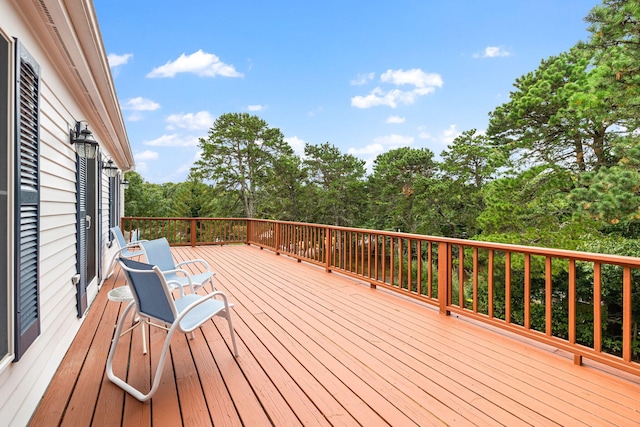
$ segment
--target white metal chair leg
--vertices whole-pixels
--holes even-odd
[[[152,386],[148,393],[143,393],[115,375],[113,371],[113,360],[117,346],[119,342],[120,338],[123,334],[122,332],[124,321],[129,311],[135,306],[135,302],[131,302],[127,307],[121,317],[118,323],[115,334],[108,357],[106,369],[108,378],[114,383],[140,401],[144,402],[150,399],[159,387],[162,373],[172,335],[175,331],[177,324],[174,324],[168,331],[161,353],[156,370],[153,376]]]
[[[146,322],[142,319],[138,319],[138,325],[141,329],[141,333],[142,343],[143,354],[147,354],[147,350],[146,331]]]
[[[228,321],[230,334],[233,346],[234,353],[233,353],[235,357],[239,356],[236,339],[235,333],[229,309],[229,307],[227,307],[226,312],[226,317],[227,321]]]

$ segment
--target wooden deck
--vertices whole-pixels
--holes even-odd
[[[207,323],[191,340],[184,336],[174,336],[160,391],[147,403],[139,403],[106,379],[105,364],[118,315],[126,305],[107,301],[107,291],[124,283],[119,268],[104,285],[80,331],[32,419],[31,425],[110,426],[122,425],[187,426],[228,425],[232,426],[359,425],[428,426],[432,425],[537,426],[561,425],[620,426],[640,425],[640,378],[594,366],[575,366],[572,358],[554,349],[453,316],[441,316],[435,309],[320,269],[258,248],[241,245],[173,248],[178,259],[207,258],[216,272],[216,288],[225,291],[235,306],[232,311],[241,356],[232,357],[228,330],[223,318]],[[132,333],[131,354],[121,353],[114,364],[117,374],[124,375],[129,356],[129,374],[138,385],[149,381],[150,363],[154,363],[165,332],[153,328],[150,339],[150,358],[141,354],[140,333]]]

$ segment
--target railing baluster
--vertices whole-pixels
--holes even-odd
[[[476,313],[478,312],[478,301],[479,295],[478,291],[479,279],[479,258],[478,248],[474,246],[473,251],[473,312]]]
[[[576,343],[576,275],[576,263],[574,259],[569,259],[569,270],[568,287],[569,285],[568,296],[569,299],[568,304],[569,313],[568,324],[568,337],[569,343],[574,344]],[[574,354],[574,364],[578,365],[582,365],[582,356]]]
[[[531,254],[525,254],[524,267],[524,328],[529,331],[531,327]]]
[[[428,298],[433,298],[433,245],[430,241],[428,244],[428,252],[427,256],[428,268],[428,275],[427,280],[428,290],[427,294]]]
[[[438,245],[438,296],[440,312],[442,314],[449,315],[450,313],[448,308],[450,291],[450,281],[448,281],[450,265],[450,245],[441,241]]]
[[[416,276],[417,274],[416,281],[416,292],[418,295],[422,295],[422,241],[417,239],[416,246],[416,259],[417,267]]]
[[[465,308],[464,297],[464,247],[459,245],[458,278],[458,303],[460,308]]]
[[[594,311],[593,310],[594,329],[593,333],[594,339],[594,350],[598,352],[602,352],[602,303],[601,299],[602,295],[601,284],[601,264],[597,261],[594,265],[594,291],[593,295],[594,301],[593,305]]]
[[[487,279],[488,287],[488,315],[490,319],[494,319],[494,250],[490,249],[488,253]]]
[[[511,252],[506,251],[505,254],[505,321],[507,324],[511,323]]]
[[[547,336],[552,336],[552,317],[553,313],[552,308],[552,300],[553,302],[552,293],[552,260],[550,256],[546,256],[545,263],[545,332]]]
[[[623,345],[622,357],[624,361],[631,362],[632,346],[632,282],[631,267],[625,266],[623,270],[623,290],[622,294],[623,302],[623,323],[622,327]]]

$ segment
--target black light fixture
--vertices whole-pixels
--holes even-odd
[[[102,168],[106,176],[111,178],[115,178],[118,174],[118,168],[115,164],[111,158],[109,158],[107,162],[103,164]]]
[[[74,129],[70,129],[70,142],[75,148],[76,153],[81,157],[89,159],[95,159],[97,154],[98,142],[93,138],[92,134],[88,129],[88,125],[85,125],[85,129],[81,129],[81,122],[77,122]]]
[[[129,181],[125,179],[123,180],[122,180],[120,184],[122,185],[125,190],[129,188]]]

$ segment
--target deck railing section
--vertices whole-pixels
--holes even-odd
[[[524,246],[313,224],[250,219],[188,218],[123,218],[121,225],[124,231],[143,239],[166,237],[174,245],[199,245],[247,243],[324,267],[328,272],[335,271],[365,281],[373,287],[380,286],[435,306],[444,314],[456,313],[557,347],[573,354],[575,363],[581,363],[583,356],[640,376],[640,258]],[[418,330],[421,325],[410,325]]]
[[[167,238],[170,244],[176,246],[187,246],[224,244],[235,243],[247,243],[247,220],[230,218],[167,218],[133,217],[123,217],[121,221],[121,228],[126,236],[136,236],[140,239],[152,240],[163,237]]]

